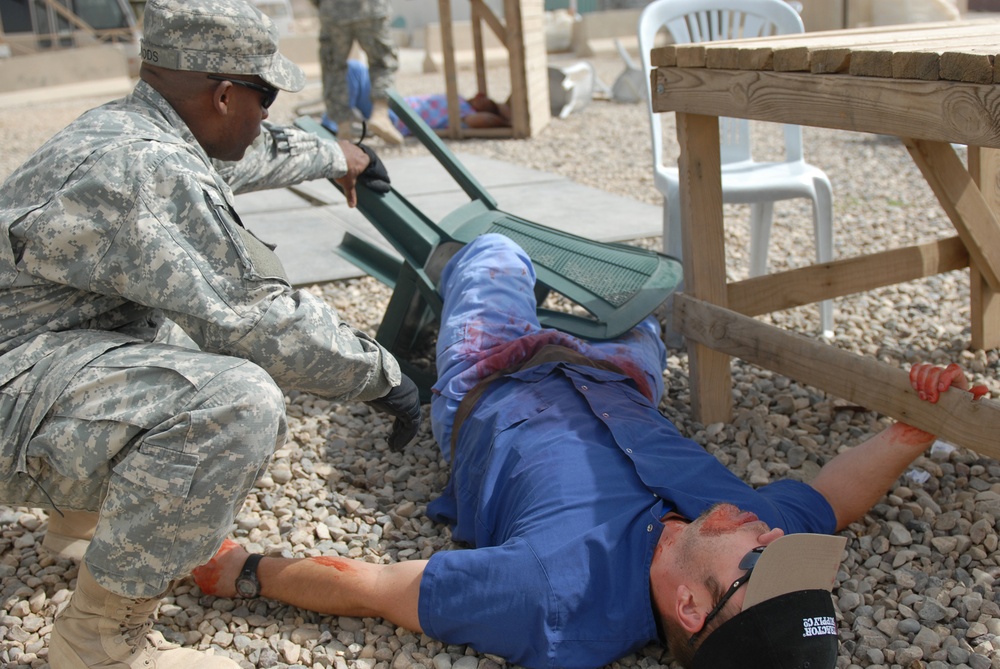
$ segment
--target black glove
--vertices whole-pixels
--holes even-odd
[[[374,151],[369,146],[362,144],[356,145],[367,154],[370,160],[369,164],[366,168],[358,177],[358,182],[364,185],[371,190],[377,193],[384,194],[389,192],[391,188],[390,183],[390,178],[384,165]]]
[[[418,432],[421,422],[421,409],[418,389],[414,382],[403,373],[400,385],[394,387],[384,396],[378,399],[365,402],[370,406],[378,411],[394,416],[395,420],[388,441],[389,446],[392,451],[401,451],[414,437]]]

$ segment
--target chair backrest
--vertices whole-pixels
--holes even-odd
[[[650,120],[654,164],[657,168],[663,165],[662,129],[659,115],[651,110],[654,94],[652,90],[650,52],[659,33],[665,29],[677,44],[799,33],[804,32],[804,26],[797,12],[785,0],[653,0],[641,13],[638,25],[638,39],[647,90],[647,108]],[[750,159],[749,123],[744,119],[720,119],[721,160],[723,164]],[[801,160],[801,129],[797,126],[785,126],[786,160]]]

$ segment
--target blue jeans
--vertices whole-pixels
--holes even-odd
[[[444,303],[436,355],[438,381],[435,385],[431,405],[432,429],[446,459],[450,457],[451,429],[460,400],[482,379],[511,364],[526,361],[541,344],[556,344],[568,347],[591,358],[613,362],[630,373],[651,400],[658,403],[663,394],[663,371],[666,366],[666,354],[659,323],[651,315],[620,338],[603,341],[584,340],[555,330],[542,328],[537,318],[534,288],[537,276],[528,256],[516,243],[503,235],[487,234],[475,239],[450,259],[442,274],[440,288]]]

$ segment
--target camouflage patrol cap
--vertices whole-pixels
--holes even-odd
[[[143,62],[168,69],[223,74],[257,75],[276,88],[294,92],[304,88],[305,75],[299,67],[278,52],[278,31],[271,20],[246,0],[149,0],[144,11],[141,56]]]

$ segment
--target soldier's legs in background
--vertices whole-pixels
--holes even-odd
[[[319,55],[321,71],[323,98],[327,116],[338,124],[338,138],[349,139],[350,131],[350,122],[354,115],[350,102],[347,77],[347,61],[354,39],[354,25],[336,23],[324,17],[321,21],[319,41]]]
[[[367,54],[372,96],[373,100],[385,99],[389,90],[395,86],[395,74],[398,69],[398,49],[392,37],[389,17],[384,17],[358,22],[355,27],[355,36],[360,46]]]
[[[368,57],[372,102],[372,111],[368,124],[372,133],[392,145],[402,144],[404,140],[402,134],[396,129],[389,116],[387,93],[394,85],[395,73],[398,68],[398,52],[391,34],[389,17],[360,21],[356,25],[355,36]]]

